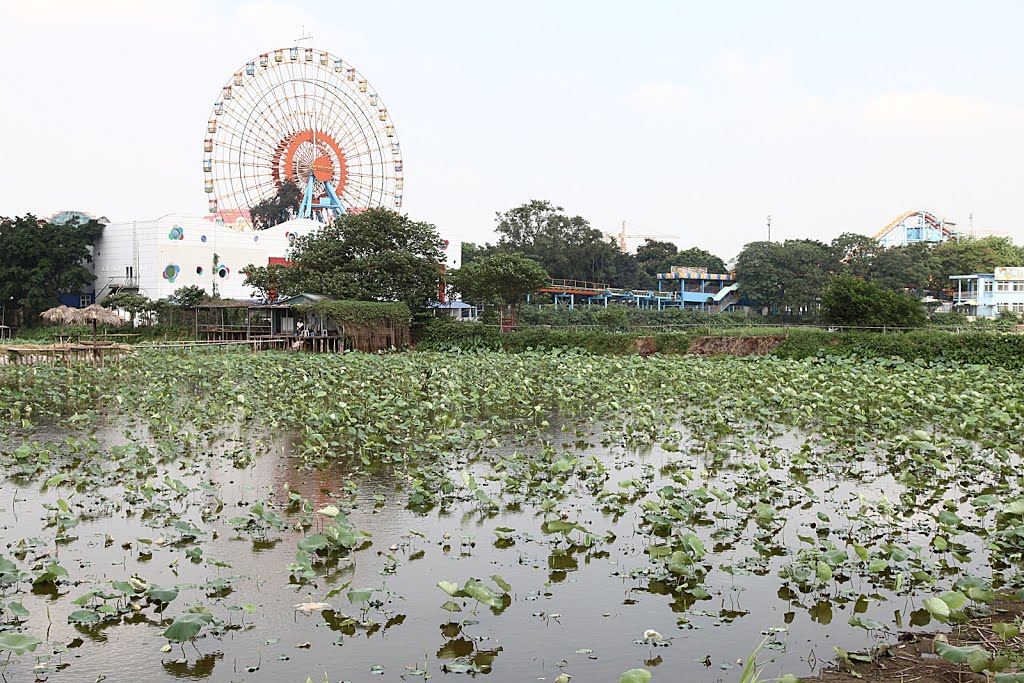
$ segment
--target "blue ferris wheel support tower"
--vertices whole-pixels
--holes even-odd
[[[315,201],[313,194],[316,178],[311,174],[308,178],[299,212],[300,218],[321,219],[332,219],[348,214],[330,183],[325,183],[326,196]]]

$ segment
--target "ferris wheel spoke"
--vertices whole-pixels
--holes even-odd
[[[223,131],[231,136],[232,140],[237,140],[237,144],[231,145],[225,142],[221,144],[239,152],[250,154],[264,158],[272,158],[272,150],[264,143],[260,137],[248,134],[244,131],[225,125]]]
[[[263,198],[272,196],[277,189],[273,182],[267,182],[247,188],[240,188],[224,195],[222,199],[229,199],[247,193],[251,196],[263,196]],[[246,206],[241,208],[250,209],[251,207]]]

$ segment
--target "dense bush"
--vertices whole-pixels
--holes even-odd
[[[613,304],[608,306],[581,306],[571,309],[566,306],[525,306],[518,312],[518,322],[525,325],[570,326],[596,326],[614,329],[630,327],[683,326],[707,326],[724,327],[740,325],[762,324],[770,322],[810,322],[790,316],[771,318],[742,312],[728,313],[714,313],[691,309],[672,309],[656,310]]]
[[[821,308],[823,316],[828,322],[839,325],[919,327],[925,324],[926,318],[924,307],[918,299],[909,295],[891,290],[874,283],[850,276],[840,276],[832,279],[828,286],[822,291]]]

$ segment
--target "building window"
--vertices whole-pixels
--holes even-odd
[[[1012,303],[1012,309],[1014,313],[1019,314],[1024,313],[1024,303]]]
[[[83,308],[88,306],[92,303],[91,299],[91,295],[87,294],[84,294],[80,296],[79,308]]]
[[[1024,292],[1024,282],[1014,282],[1013,285],[1013,291],[1016,292]]]
[[[993,282],[989,280],[988,280],[984,282],[984,291],[987,292],[991,292],[993,288],[993,286],[992,288]]]
[[[1010,283],[1006,282],[996,282],[996,292],[1006,292],[1010,291],[1009,286],[1010,288]]]

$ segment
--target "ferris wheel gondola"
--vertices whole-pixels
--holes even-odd
[[[401,209],[404,184],[403,162],[391,115],[376,92],[354,67],[327,52],[298,47],[280,49],[265,53],[243,64],[221,89],[208,122],[203,161],[204,185],[211,213],[234,210],[245,211],[274,196],[286,182],[293,182],[303,194],[298,216],[323,220],[377,206]]]

